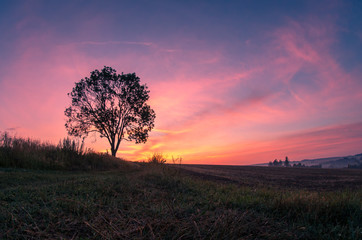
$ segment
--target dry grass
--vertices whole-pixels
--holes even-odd
[[[22,168],[29,169],[58,170],[107,170],[120,168],[126,165],[131,165],[133,164],[106,154],[101,154],[95,153],[89,150],[84,150],[83,145],[81,142],[67,138],[60,141],[58,145],[43,143],[37,140],[27,139],[10,136],[6,133],[3,133],[0,137],[0,167]]]
[[[85,172],[77,173],[71,172],[20,170],[2,169],[0,176],[0,239],[37,239],[41,238],[64,239],[361,239],[361,222],[361,205],[362,194],[361,190],[347,191],[321,192],[296,189],[280,190],[275,188],[251,187],[211,180],[205,180],[180,173],[175,175],[175,170],[164,165],[143,164],[139,169],[127,169],[109,172]]]

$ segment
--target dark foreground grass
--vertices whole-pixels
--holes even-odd
[[[145,165],[138,168],[131,168],[109,172],[71,172],[0,169],[0,239],[151,239],[361,239],[362,235],[361,189],[345,191],[321,192],[292,189],[254,188],[231,184],[214,182],[184,175],[182,172],[162,166]]]

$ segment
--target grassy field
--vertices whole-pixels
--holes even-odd
[[[85,171],[81,172],[65,171],[30,170],[7,168],[0,169],[0,239],[230,239],[362,239],[362,205],[361,170],[326,171],[325,169],[280,169],[257,167],[193,166],[174,167],[154,164],[128,164],[114,171]]]

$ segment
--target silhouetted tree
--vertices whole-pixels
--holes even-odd
[[[93,71],[89,78],[85,78],[76,83],[72,91],[68,95],[72,98],[72,103],[70,107],[66,108],[65,114],[68,119],[65,125],[69,135],[78,136],[86,136],[91,132],[98,132],[101,137],[107,138],[111,148],[111,153],[114,157],[122,140],[131,141],[138,143],[145,143],[148,138],[148,134],[154,126],[155,113],[146,102],[149,98],[149,91],[146,85],[140,85],[140,79],[135,73],[123,74],[117,74],[115,70],[110,67],[105,66],[101,71],[97,70]]]
[[[305,167],[305,165],[300,163],[300,162],[297,164],[293,164],[293,167],[302,168],[300,167]]]
[[[286,156],[284,163],[285,168],[286,167],[289,167],[290,166],[290,162],[288,157]]]
[[[273,162],[274,167],[275,166],[278,166],[278,160],[276,158]]]
[[[356,164],[348,164],[348,168],[357,169],[362,169],[362,162],[360,162]]]

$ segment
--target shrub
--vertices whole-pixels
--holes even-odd
[[[158,153],[156,152],[152,154],[153,155],[149,157],[148,160],[149,163],[159,164],[163,164],[166,163],[166,159],[163,155],[162,153]]]

